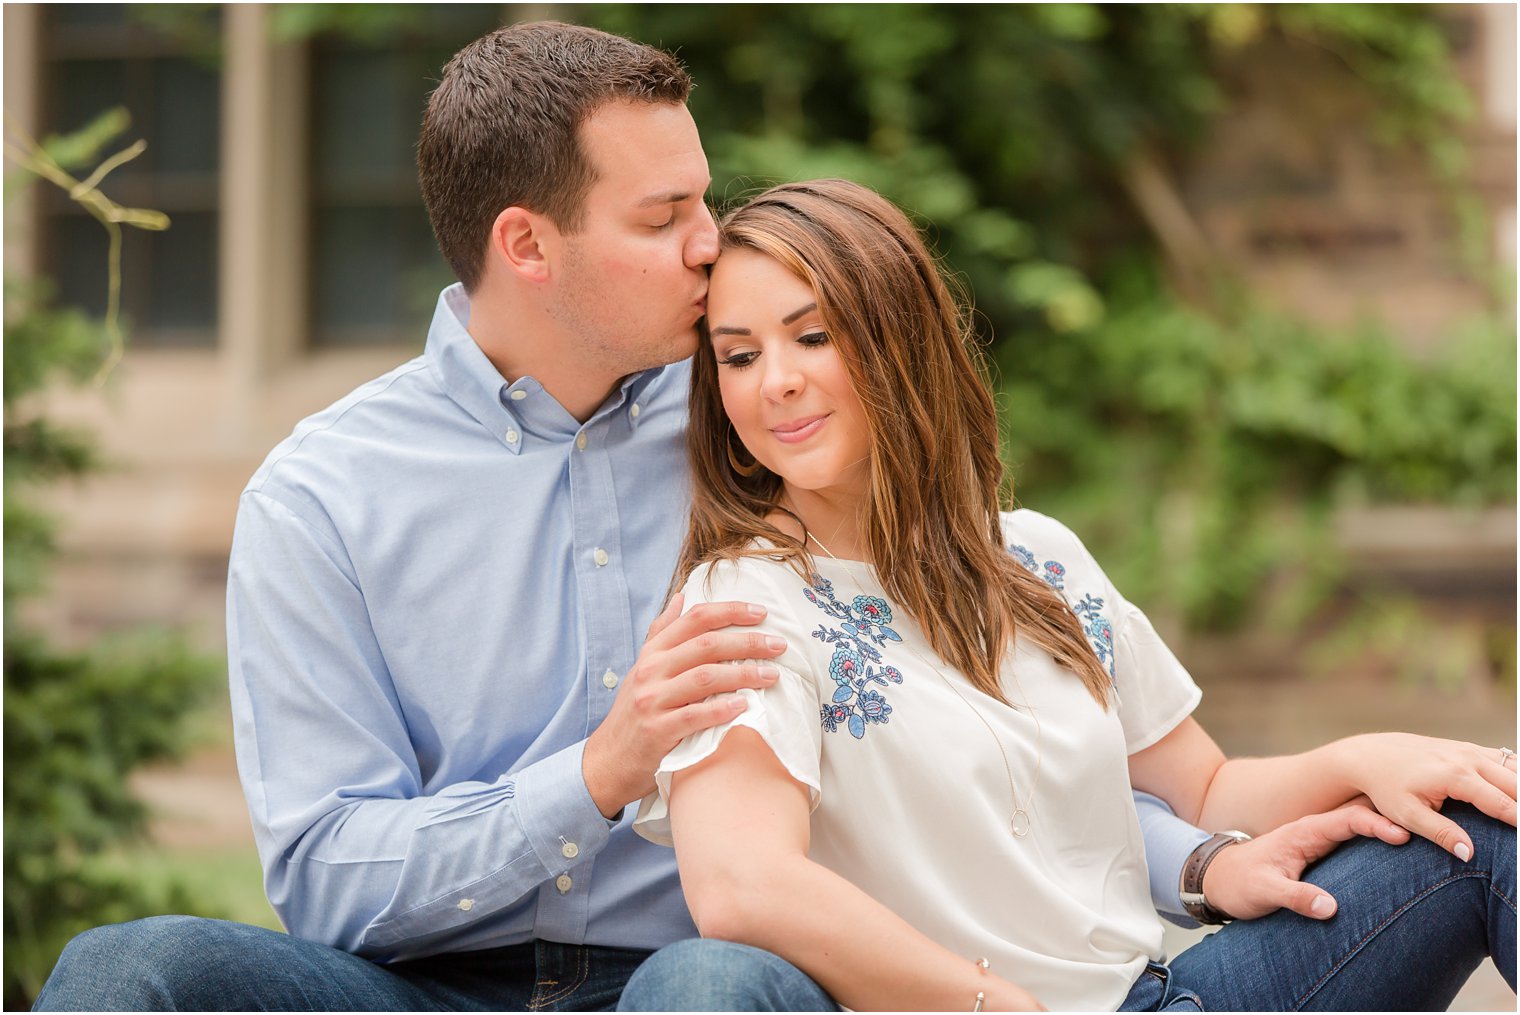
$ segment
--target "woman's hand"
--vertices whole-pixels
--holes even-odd
[[[1465,800],[1495,819],[1516,825],[1517,780],[1513,755],[1505,755],[1497,748],[1401,733],[1380,733],[1352,737],[1335,744],[1352,786],[1366,794],[1380,813],[1414,833],[1427,838],[1465,862],[1473,858],[1473,844],[1459,825],[1437,813],[1447,799]]]
[[[1408,841],[1411,833],[1363,804],[1352,804],[1330,812],[1306,816],[1283,825],[1248,842],[1223,848],[1215,857],[1205,873],[1203,892],[1212,907],[1238,919],[1257,919],[1283,908],[1313,919],[1327,919],[1336,913],[1337,901],[1322,888],[1300,880],[1306,866],[1332,853],[1340,844],[1358,836],[1376,837],[1395,846]]]

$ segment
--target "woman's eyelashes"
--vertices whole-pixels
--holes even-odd
[[[752,365],[761,353],[757,350],[743,350],[729,353],[724,357],[717,358],[717,363],[735,370],[742,370]],[[803,334],[796,339],[797,343],[806,348],[817,348],[825,346],[830,342],[827,332],[815,331]]]
[[[729,354],[726,358],[717,359],[718,364],[737,370],[742,370],[751,365],[759,354],[757,351],[743,351]]]

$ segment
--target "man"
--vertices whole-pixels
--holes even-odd
[[[291,934],[176,916],[89,932],[69,946],[38,1008],[585,1009],[615,1006],[631,974],[655,948],[695,937],[670,853],[632,835],[624,808],[650,790],[657,761],[688,733],[730,719],[743,705],[732,692],[776,679],[766,661],[784,649],[744,630],[760,620],[744,603],[662,607],[686,512],[683,442],[686,388],[717,233],[704,199],[709,169],[685,101],[691,81],[665,53],[574,25],[528,24],[495,31],[458,53],[430,101],[419,146],[420,181],[441,250],[462,283],[442,293],[424,354],[304,421],[270,456],[243,492],[229,573],[229,661],[239,764],[265,869],[267,893]],[[771,955],[713,941],[682,955],[632,1003],[662,1007],[817,1009],[833,1005],[805,975]],[[1230,908],[1277,908],[1291,892],[1302,912],[1321,891],[1292,882],[1298,838],[1225,851],[1284,869]],[[1203,834],[1177,827],[1160,894],[1175,906],[1178,867]],[[1301,832],[1318,844],[1342,836],[1330,823]]]

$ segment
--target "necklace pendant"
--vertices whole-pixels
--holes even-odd
[[[1023,808],[1019,808],[1013,813],[1010,823],[1011,831],[1016,838],[1023,838],[1030,832],[1032,825],[1029,815]]]

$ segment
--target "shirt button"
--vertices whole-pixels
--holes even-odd
[[[573,881],[569,875],[561,875],[556,879],[555,884],[558,890],[561,894],[565,894],[569,892],[573,885]]]
[[[508,444],[516,444],[520,437],[519,433],[514,429],[509,429],[504,436]]]
[[[568,859],[573,859],[578,856],[579,851],[578,847],[575,843],[567,842],[562,847],[562,855]]]
[[[520,401],[526,397],[526,391],[521,389],[511,391],[510,396],[511,400]]]
[[[468,912],[472,910],[474,905],[474,900],[469,898],[459,900],[458,905],[458,909],[465,912]]]
[[[583,433],[576,436],[576,445],[578,449],[584,451],[587,446],[587,436]]]
[[[634,403],[631,407],[630,412],[631,416],[636,419],[639,415],[641,411],[641,407],[638,403]]]
[[[600,567],[606,565],[609,561],[609,556],[603,548],[596,548],[593,555],[596,565]]]
[[[602,682],[606,688],[611,689],[615,688],[619,682],[619,677],[613,670],[609,669],[602,675]]]

